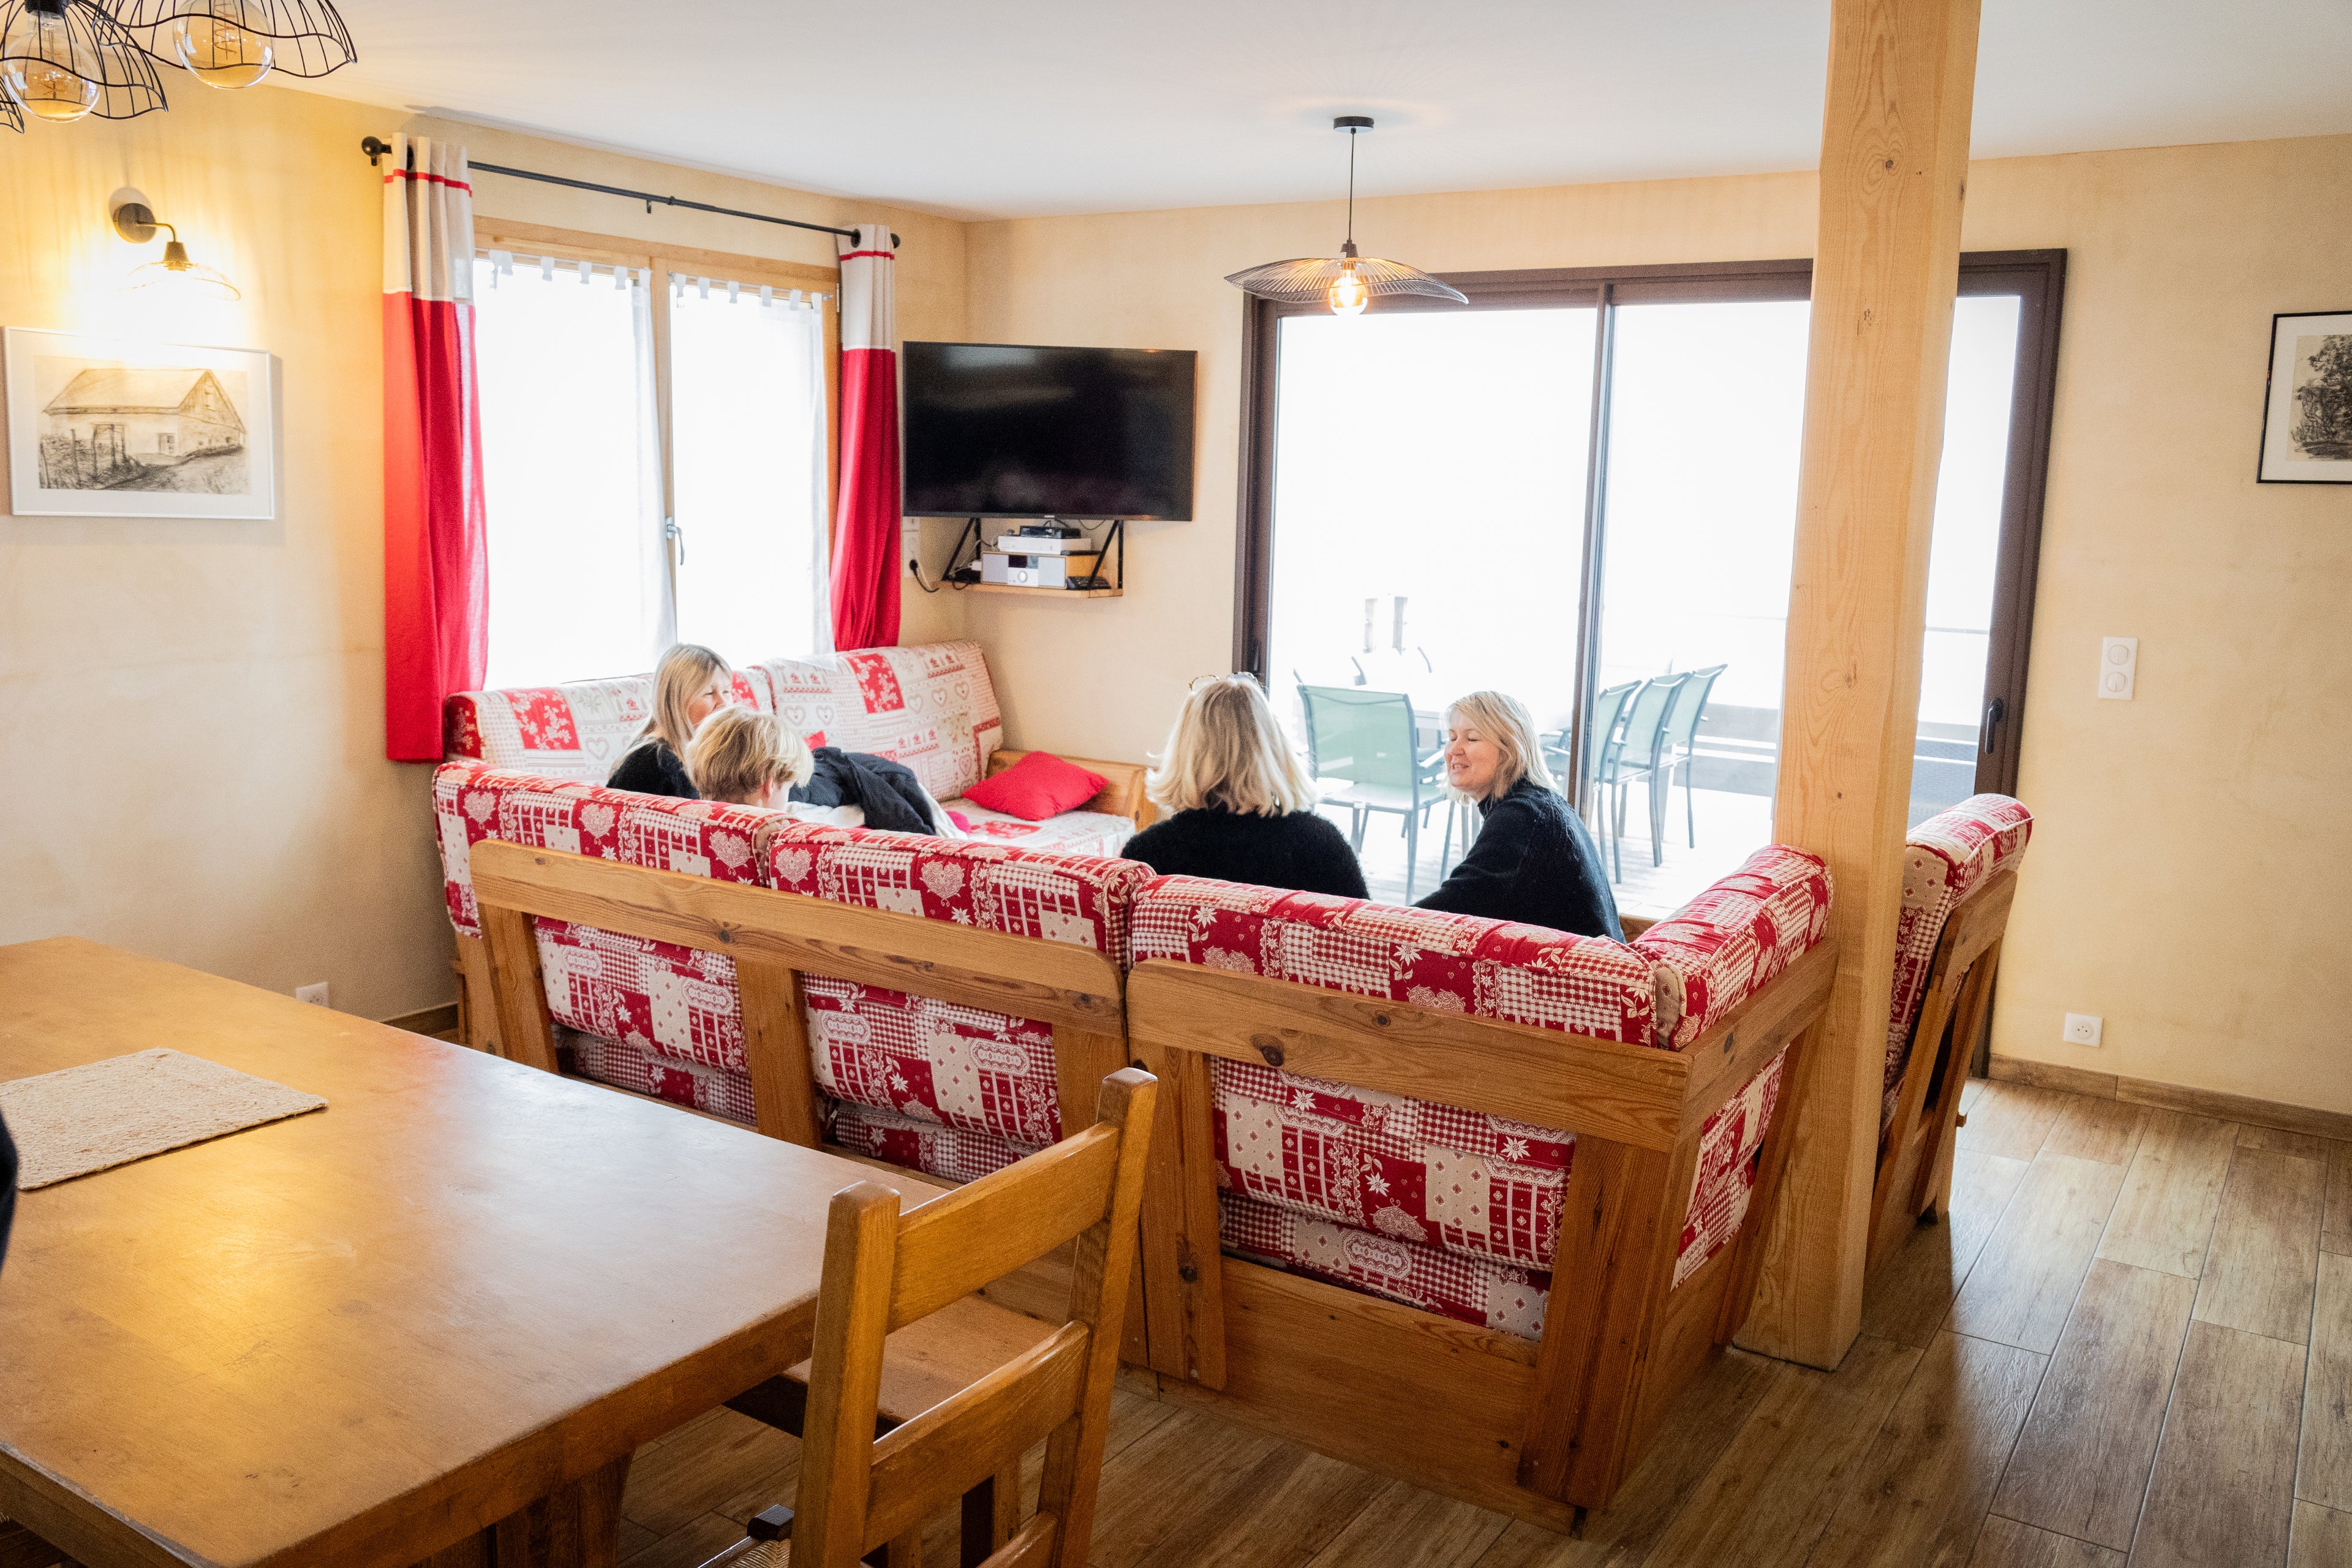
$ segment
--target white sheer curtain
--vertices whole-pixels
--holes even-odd
[[[646,671],[673,634],[661,525],[661,471],[654,411],[655,356],[650,279],[645,272],[498,253],[477,257],[476,291],[489,563],[488,687],[530,686]]]
[[[674,507],[684,554],[677,574],[677,624],[679,638],[709,646],[734,663],[829,650],[824,448],[826,426],[820,299],[792,290],[674,275],[671,301],[670,381]]]

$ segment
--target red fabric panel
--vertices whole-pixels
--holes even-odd
[[[482,685],[487,663],[488,576],[478,383],[471,304],[415,300],[408,292],[384,295],[384,360],[386,754],[393,760],[438,762],[443,751],[442,715],[446,698]]]
[[[901,507],[895,352],[882,349],[844,350],[840,375],[842,403],[839,514],[835,536],[831,608],[835,648],[845,651],[897,645],[899,630],[901,567],[897,558]]]

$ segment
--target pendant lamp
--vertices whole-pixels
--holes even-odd
[[[1348,235],[1339,258],[1291,259],[1265,264],[1227,276],[1226,280],[1248,293],[1281,303],[1300,304],[1323,300],[1336,315],[1359,315],[1374,296],[1415,295],[1468,304],[1466,295],[1410,265],[1359,254],[1351,237],[1356,135],[1373,129],[1374,121],[1367,116],[1350,115],[1335,118],[1332,127],[1349,134]]]
[[[161,81],[138,44],[94,0],[0,0],[0,94],[7,99],[16,130],[23,130],[20,111],[42,120],[65,123],[90,115],[124,120],[167,107]]]
[[[273,72],[300,78],[320,78],[352,62],[357,56],[347,26],[329,0],[102,0],[115,18],[147,53],[166,63],[182,65],[207,86],[229,89],[253,86]]]

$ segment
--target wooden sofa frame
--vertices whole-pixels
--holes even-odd
[[[1143,962],[1128,975],[1129,1037],[1142,1065],[1162,1083],[1142,1237],[1151,1361],[1162,1398],[1247,1422],[1335,1457],[1560,1530],[1582,1509],[1605,1505],[1679,1394],[1747,1318],[1797,1119],[1798,1052],[1829,1002],[1837,951],[1825,941],[1681,1052],[1633,1046],[1163,960]],[[1257,1064],[1576,1133],[1549,1305],[1539,1343],[1221,1254],[1209,1067],[1212,1057]],[[1732,1241],[1676,1288],[1672,1279],[1705,1121],[1786,1047],[1780,1105],[1764,1141],[1748,1216]]]
[[[499,1012],[492,986],[487,945],[483,939],[456,931],[456,957],[453,966],[458,977],[458,1040],[475,1048],[501,1054],[496,1043]],[[1146,766],[1137,763],[1071,758],[1066,760],[1104,777],[1107,786],[1080,809],[1130,818],[1139,831],[1154,821],[1156,811],[1145,793]],[[993,777],[1032,753],[1028,751],[1002,749],[992,752],[984,775]]]
[[[1969,1059],[1989,1013],[2007,921],[2016,891],[2017,873],[2013,868],[2000,871],[1963,900],[1947,920],[1932,959],[1893,1116],[1881,1133],[1872,1201],[1865,1269],[1875,1269],[1901,1248],[1920,1220],[1937,1216],[1948,1205],[1961,1091],[1967,1079]]]
[[[546,917],[727,955],[736,966],[757,1131],[806,1147],[824,1147],[803,1002],[803,974],[814,973],[1035,1020],[1051,1026],[1065,1139],[1078,1131],[1104,1079],[1128,1067],[1122,967],[1111,954],[1070,944],[958,926],[918,915],[870,910],[782,890],[726,882],[487,838],[472,846],[470,866],[488,979],[506,1058],[551,1072],[560,1070],[533,921]],[[1015,1309],[1051,1318],[1067,1301],[1067,1270],[1048,1262],[1007,1278],[992,1295]],[[1140,1363],[1146,1354],[1139,1272],[1133,1286],[1126,1331],[1128,1358]],[[845,1155],[934,1186],[955,1184],[948,1179],[838,1149]]]

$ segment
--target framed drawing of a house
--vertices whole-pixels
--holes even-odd
[[[166,518],[268,519],[274,518],[275,423],[269,355],[260,351],[137,342],[11,327],[5,331],[7,435],[13,512],[21,515]]]

